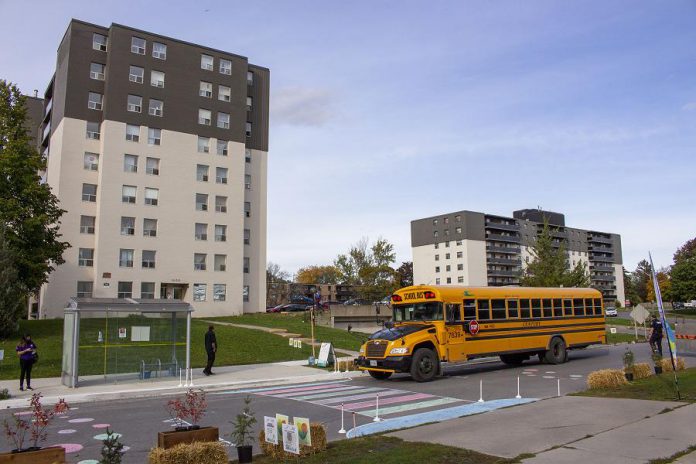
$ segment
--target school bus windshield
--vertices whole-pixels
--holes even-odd
[[[411,321],[422,321],[443,320],[442,302],[426,302],[428,303],[403,304],[393,305],[394,322]]]

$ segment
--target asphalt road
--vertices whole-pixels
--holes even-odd
[[[367,376],[344,381],[322,382],[300,386],[286,385],[256,389],[251,393],[221,390],[207,393],[208,412],[200,424],[219,426],[223,439],[229,439],[230,422],[243,406],[243,397],[250,393],[254,401],[252,406],[262,426],[264,415],[273,416],[277,413],[308,418],[326,425],[329,440],[341,439],[340,402],[357,411],[355,417],[358,425],[373,421],[375,394],[380,393],[380,416],[388,418],[457,406],[477,401],[480,395],[480,381],[483,381],[483,400],[513,398],[517,393],[517,378],[520,377],[520,395],[525,398],[538,398],[556,396],[559,383],[562,395],[584,389],[587,373],[604,368],[621,368],[625,345],[597,347],[571,352],[569,362],[561,365],[540,364],[536,359],[517,367],[510,367],[496,361],[448,368],[445,376],[428,383],[416,383],[405,375],[396,375],[386,381],[378,381]],[[129,448],[124,457],[124,463],[147,463],[147,452],[155,445],[157,432],[169,430],[172,425],[164,404],[172,397],[163,397],[80,404],[65,417],[55,419],[49,430],[49,438],[45,444],[73,444],[78,451],[68,453],[68,463],[90,463],[89,459],[99,460],[101,444],[97,436],[103,433],[106,424],[122,436],[121,440]],[[649,362],[650,349],[644,342],[633,346],[637,362]],[[345,429],[352,428],[352,414],[347,412]],[[230,456],[236,458],[236,451],[230,447]],[[7,411],[0,420],[8,417]]]

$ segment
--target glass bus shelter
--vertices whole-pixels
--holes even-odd
[[[144,299],[72,298],[64,310],[63,354],[62,359],[62,384],[73,388],[83,385],[139,379],[149,379],[168,376],[179,376],[179,369],[190,369],[190,341],[192,308],[190,304],[181,300],[165,299]]]

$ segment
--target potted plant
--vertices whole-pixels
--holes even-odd
[[[121,464],[124,452],[123,450],[124,446],[120,441],[120,435],[112,432],[108,426],[106,432],[106,438],[102,440],[102,458],[99,462],[102,464]]]
[[[232,440],[235,444],[237,449],[239,463],[252,463],[252,444],[254,440],[253,428],[257,421],[254,414],[250,407],[252,399],[247,395],[244,400],[244,408],[235,418],[232,422],[233,429],[230,435]]]
[[[654,364],[654,370],[656,375],[660,375],[663,371],[662,366],[662,356],[658,353],[660,352],[653,352],[651,356],[652,360]]]
[[[30,399],[30,412],[29,419],[24,419],[22,415],[13,414],[10,420],[4,420],[4,434],[13,447],[10,453],[0,453],[0,462],[11,462],[17,464],[48,464],[65,462],[65,449],[59,446],[42,448],[38,445],[47,439],[46,430],[49,424],[56,415],[60,415],[69,410],[69,406],[62,398],[50,409],[44,408],[41,403],[41,393],[34,393]],[[25,447],[28,435],[31,446]]]
[[[175,423],[175,430],[167,432],[158,432],[158,447],[165,448],[170,448],[180,443],[190,443],[198,441],[219,441],[219,429],[216,427],[201,427],[197,424],[205,414],[207,407],[204,390],[200,390],[188,389],[183,398],[178,398],[168,401],[166,406],[169,413]]]
[[[626,350],[623,356],[623,359],[625,376],[628,381],[632,381],[634,377],[634,368],[635,360],[634,353],[630,349],[626,348]]]

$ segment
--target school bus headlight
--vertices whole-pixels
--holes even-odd
[[[400,347],[396,348],[392,348],[390,351],[390,354],[393,355],[399,355],[408,353],[408,347]]]
[[[361,346],[359,350],[359,354],[364,355],[365,353],[365,348],[364,346],[365,345]]]

